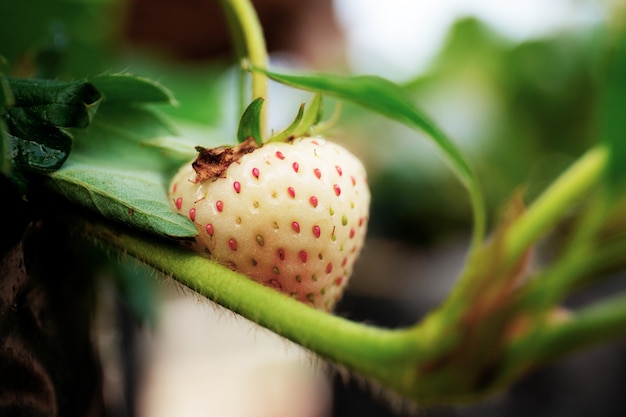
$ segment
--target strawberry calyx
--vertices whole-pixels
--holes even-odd
[[[294,120],[287,128],[275,134],[265,141],[261,140],[260,125],[260,115],[264,100],[260,97],[254,100],[245,110],[240,121],[237,136],[240,143],[235,146],[222,146],[211,148],[206,148],[199,146],[194,147],[199,154],[192,163],[192,167],[196,171],[198,183],[219,178],[233,162],[261,147],[266,143],[273,143],[280,142],[289,143],[299,137],[309,136],[313,133],[320,134],[319,130],[324,130],[332,126],[338,118],[338,108],[330,121],[320,124],[322,116],[322,97],[319,93],[313,97],[309,107],[305,111],[305,103],[301,104]],[[319,125],[320,129],[314,129]]]
[[[309,106],[305,111],[304,102],[299,108],[296,116],[294,120],[287,128],[268,139],[267,142],[286,142],[297,137],[309,136],[314,126],[316,126],[320,121],[322,117],[322,98],[321,94],[316,94],[313,98]]]
[[[195,149],[199,153],[196,159],[192,162],[192,166],[196,173],[198,182],[203,182],[212,179],[214,180],[220,177],[223,173],[232,163],[237,161],[243,156],[252,152],[256,149],[260,147],[255,139],[250,135],[246,140],[235,146],[222,146],[211,148],[205,148],[197,145]]]

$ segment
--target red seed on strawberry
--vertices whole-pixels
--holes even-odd
[[[197,251],[255,280],[320,309],[332,310],[348,282],[352,269],[364,242],[369,214],[370,193],[364,168],[360,161],[341,146],[320,138],[300,138],[289,142],[272,142],[242,152],[237,159],[220,168],[210,167],[212,174],[200,172],[189,164],[183,167],[172,180],[169,195],[174,210],[192,219],[200,231],[193,246]]]

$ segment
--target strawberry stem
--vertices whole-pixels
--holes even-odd
[[[251,1],[247,0],[221,0],[222,7],[225,13],[235,44],[237,54],[252,65],[256,67],[263,68],[267,67],[268,56],[262,27]],[[268,85],[267,76],[259,71],[251,75],[252,100],[260,98],[267,100]],[[262,133],[265,134],[266,122],[266,109],[261,109],[260,124]],[[245,72],[243,67],[240,72],[241,78]],[[243,90],[243,82],[240,82],[240,90]]]
[[[151,236],[146,237],[121,230],[113,230],[111,225],[95,223],[83,223],[84,231],[90,236],[142,261],[210,300],[316,353],[325,359],[407,395],[413,387],[407,386],[415,369],[412,365],[427,353],[420,345],[419,333],[414,329],[393,330],[362,324],[313,308],[250,279],[217,263],[188,250],[173,242],[157,241]]]

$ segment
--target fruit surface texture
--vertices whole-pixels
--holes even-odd
[[[169,198],[175,210],[193,221],[199,232],[191,246],[197,251],[234,270],[238,271],[252,279],[320,309],[331,311],[341,297],[351,275],[354,264],[364,244],[369,216],[370,195],[365,168],[359,160],[342,146],[321,138],[297,138],[288,142],[270,142],[245,154],[227,166],[217,177],[201,180],[202,176],[189,164],[182,167],[172,180],[169,191]]]

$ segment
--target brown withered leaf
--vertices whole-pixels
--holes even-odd
[[[254,151],[258,146],[253,138],[249,137],[245,141],[234,147],[228,146],[223,146],[212,148],[206,148],[198,146],[195,149],[200,153],[194,162],[192,162],[192,166],[197,174],[198,178],[201,182],[206,180],[219,178],[230,165],[238,160],[243,156]]]

